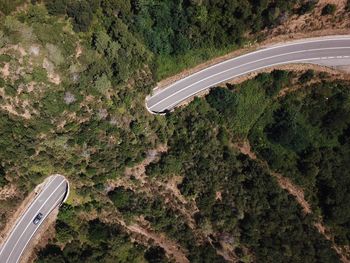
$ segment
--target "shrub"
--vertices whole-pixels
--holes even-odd
[[[335,13],[336,9],[336,5],[334,4],[327,4],[327,6],[326,4],[322,10],[322,15],[331,15]]]

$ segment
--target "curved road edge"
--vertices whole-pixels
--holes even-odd
[[[346,65],[350,65],[350,35],[334,35],[328,36],[302,39],[269,45],[241,55],[236,57],[230,58],[216,64],[210,66],[186,76],[172,83],[161,89],[154,88],[152,92],[145,100],[145,104],[147,111],[153,114],[164,114],[172,110],[183,103],[186,99],[193,97],[199,93],[214,86],[245,75],[267,69],[284,65],[297,64],[311,64],[330,67]]]
[[[36,187],[34,191],[39,187],[40,188],[35,197],[26,207],[24,211],[18,219],[5,239],[0,249],[0,263],[15,263],[19,262],[26,248],[37,232],[42,224],[52,212],[54,210],[65,202],[69,194],[69,182],[65,177],[59,174],[55,174],[46,178],[44,182]],[[38,222],[34,223],[34,220],[40,212],[42,215]]]

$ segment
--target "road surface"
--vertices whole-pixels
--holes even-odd
[[[240,76],[256,71],[275,66],[296,63],[305,63],[316,64],[326,66],[333,66],[350,65],[350,35],[348,36],[337,36],[308,39],[286,43],[269,47],[234,58],[225,61],[207,68],[182,79],[160,90],[155,89],[152,95],[146,99],[146,106],[149,111],[153,113],[164,113],[172,109],[185,100],[204,90],[234,78]]]
[[[0,263],[15,263],[19,262],[21,256],[27,245],[33,237],[35,233],[39,228],[41,224],[46,218],[52,210],[62,203],[68,193],[68,182],[62,175],[52,175],[47,181],[43,187],[42,191],[36,197],[21,217],[19,218],[6,241],[0,249]],[[40,211],[44,215],[40,222],[36,225],[33,222],[33,220]]]

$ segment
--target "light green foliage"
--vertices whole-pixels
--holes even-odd
[[[233,116],[232,123],[233,130],[240,136],[246,136],[251,128],[269,104],[269,100],[270,99],[266,98],[264,89],[262,89],[258,82],[254,81],[249,81],[239,88],[239,96],[237,96],[237,100],[236,111]]]
[[[1,48],[5,45],[7,41],[7,37],[5,36],[4,32],[0,30],[0,48]]]
[[[104,74],[96,80],[94,84],[95,87],[97,91],[98,91],[102,94],[105,94],[112,86],[112,85],[106,74]]]
[[[233,131],[234,135],[240,138],[245,138],[255,123],[264,112],[267,106],[269,106],[274,96],[276,96],[281,88],[285,85],[289,83],[289,76],[280,71],[275,71],[270,75],[266,74],[262,74],[253,80],[249,80],[239,85],[228,85],[232,91],[225,89],[213,89],[206,98],[209,104],[219,112],[225,121],[227,121],[227,125]]]
[[[170,124],[175,126],[168,141],[169,151],[161,157],[160,161],[147,167],[147,174],[160,180],[164,177],[169,177],[174,174],[181,174],[184,178],[179,188],[183,195],[195,200],[199,211],[196,215],[196,222],[200,228],[211,233],[221,233],[236,246],[240,261],[250,257],[240,249],[246,245],[253,251],[255,260],[260,262],[293,262],[301,260],[312,261],[320,259],[324,262],[338,262],[337,256],[329,245],[313,226],[313,218],[305,217],[295,200],[279,187],[264,166],[242,154],[238,154],[231,144],[235,141],[237,127],[230,124],[238,115],[234,97],[243,101],[242,105],[248,104],[245,99],[252,95],[244,89],[251,89],[257,92],[257,87],[261,89],[261,94],[265,93],[265,87],[274,86],[278,80],[269,75],[263,75],[250,82],[243,83],[233,91],[214,90],[207,96],[206,100],[196,100],[185,109],[181,109],[170,115]],[[190,258],[196,261],[195,249],[190,247]],[[251,116],[247,114],[246,119],[250,120],[259,119],[258,115]],[[176,162],[181,169],[175,172],[171,168]],[[271,102],[272,97],[265,97],[266,102]],[[233,107],[227,110],[230,102],[233,102]],[[311,248],[306,252],[302,252],[304,247]],[[217,192],[221,192],[221,198],[217,198]],[[273,73],[275,77],[282,74]],[[253,124],[249,129],[255,128]],[[258,87],[252,86],[253,82]]]
[[[314,207],[320,208],[324,220],[333,230],[337,240],[341,244],[349,244],[348,232],[346,226],[350,221],[349,205],[346,192],[350,182],[345,174],[348,170],[349,150],[348,144],[349,140],[350,110],[349,105],[350,97],[348,89],[348,83],[322,83],[314,85],[309,89],[288,95],[284,98],[275,102],[273,107],[269,108],[253,128],[249,137],[256,151],[269,162],[270,166],[288,176],[304,189],[307,197]]]
[[[110,37],[109,36],[106,32],[102,31],[98,31],[94,37],[94,44],[97,51],[101,53],[104,53],[107,49],[108,48],[111,41]]]
[[[5,14],[6,15],[10,14],[10,13],[16,9],[16,7],[20,5],[25,3],[25,0],[3,0],[1,1],[0,2],[0,9],[1,13]]]
[[[46,46],[45,46],[49,54],[49,59],[57,66],[61,65],[64,61],[64,57],[62,56],[61,52],[58,47],[50,43],[47,43]]]
[[[341,158],[348,159],[347,112],[348,98],[340,91],[335,97],[330,89],[323,89],[322,94],[331,98],[327,103],[318,97],[302,96],[277,103],[276,98],[280,91],[289,84],[290,74],[279,71],[260,75],[253,80],[223,89],[215,89],[204,99],[195,99],[190,105],[167,116],[156,116],[148,114],[144,107],[144,100],[154,86],[156,79],[240,46],[245,42],[244,35],[251,30],[257,34],[262,28],[276,26],[288,11],[292,15],[295,1],[157,1],[93,0],[89,1],[45,0],[36,5],[28,2],[25,10],[1,19],[2,45],[13,47],[0,57],[0,63],[10,62],[10,77],[0,80],[6,95],[12,99],[16,96],[21,102],[13,107],[21,113],[26,100],[31,117],[25,118],[0,110],[0,185],[15,184],[23,195],[3,201],[0,208],[1,223],[8,218],[8,212],[36,185],[51,173],[63,173],[70,181],[71,191],[68,203],[62,206],[56,222],[56,238],[38,253],[38,262],[166,262],[174,260],[162,248],[140,244],[137,236],[132,238],[115,220],[120,219],[133,224],[142,216],[156,234],[161,234],[180,245],[190,262],[224,262],[218,253],[223,242],[231,246],[240,261],[252,259],[261,262],[336,262],[337,258],[329,243],[315,231],[313,216],[304,216],[295,200],[279,187],[263,165],[238,153],[234,147],[239,139],[250,139],[258,155],[265,157],[269,164],[310,190],[305,197],[313,197],[313,203],[323,216],[326,223],[333,228],[340,243],[346,244],[348,215],[346,164]],[[145,185],[136,178],[125,176],[125,168],[137,165],[150,155],[149,150],[157,148],[160,143],[167,145],[169,150],[146,168]],[[180,175],[184,179],[176,186],[187,201],[186,205],[170,192],[167,180]],[[320,109],[304,107],[304,99],[311,105],[320,105]],[[53,76],[60,76],[59,85],[51,82]],[[318,123],[313,123],[303,115],[314,116]],[[301,83],[312,76],[308,73],[299,79]],[[78,57],[76,51],[78,44],[83,52]],[[301,178],[292,173],[300,169]],[[113,188],[115,182],[127,184]],[[1,103],[10,103],[3,97]],[[345,187],[337,187],[339,181]],[[330,174],[328,167],[336,172]],[[335,204],[340,199],[341,205]]]

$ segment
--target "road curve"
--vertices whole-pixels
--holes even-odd
[[[234,58],[225,61],[209,67],[182,79],[160,90],[155,89],[152,95],[146,99],[146,107],[152,113],[163,113],[171,110],[185,100],[204,90],[234,78],[256,71],[279,65],[298,63],[303,63],[316,64],[326,66],[331,66],[350,65],[350,35],[346,36],[337,36],[307,39],[290,42],[265,48]]]
[[[3,245],[0,249],[0,263],[18,263],[26,247],[42,223],[51,212],[64,201],[68,192],[68,181],[61,175],[53,175],[48,178],[40,193],[35,198],[31,204],[17,221],[10,234]],[[44,215],[40,222],[36,225],[33,222],[33,220],[40,211]]]

